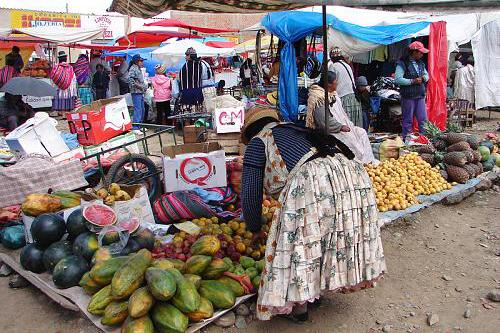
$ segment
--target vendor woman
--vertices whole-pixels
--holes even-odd
[[[281,207],[275,211],[266,246],[266,266],[262,274],[257,305],[257,317],[262,320],[269,320],[273,315],[288,314],[292,320],[307,320],[307,303],[318,300],[323,290],[349,292],[372,286],[383,274],[386,269],[378,221],[376,202],[370,179],[362,164],[356,161],[348,148],[333,137],[326,137],[315,131],[280,122],[274,109],[253,108],[245,116],[245,123],[242,129],[242,141],[248,144],[245,154],[242,181],[242,205],[244,218],[250,231],[257,233],[261,230],[261,216],[263,193],[278,198]]]
[[[363,163],[376,163],[367,133],[363,128],[354,125],[348,116],[344,109],[337,91],[337,77],[335,72],[329,71],[327,74],[327,87],[329,95],[329,110],[330,114],[327,128],[329,134],[334,136],[343,143],[349,147],[357,159]],[[325,132],[325,127],[324,84],[322,79],[319,84],[312,85],[309,91],[307,107],[306,127],[322,132]]]

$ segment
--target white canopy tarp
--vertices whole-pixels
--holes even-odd
[[[187,49],[191,47],[195,49],[199,57],[206,57],[229,56],[235,55],[236,53],[234,48],[216,48],[210,47],[199,42],[194,40],[186,39],[185,40],[175,41],[165,45],[159,48],[152,52],[153,57],[161,61],[165,62],[167,66],[177,64],[185,57],[185,53]]]
[[[8,37],[12,34],[23,34],[32,37],[41,39],[58,44],[75,43],[86,41],[102,37],[104,32],[104,28],[94,28],[90,29],[86,28],[77,28],[55,27],[52,26],[48,27],[37,27],[31,28],[9,29],[0,29],[0,36]]]
[[[476,35],[472,38],[471,42],[474,56],[475,86],[475,103],[476,109],[491,106],[500,106],[500,19],[485,24]]]

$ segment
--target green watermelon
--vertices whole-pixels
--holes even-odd
[[[46,270],[45,266],[43,262],[43,255],[44,251],[43,248],[36,244],[27,244],[22,250],[20,256],[20,262],[23,268],[32,272],[37,273],[41,273]]]
[[[3,227],[2,233],[0,237],[1,243],[6,247],[10,249],[17,249],[22,248],[26,244],[25,240],[24,225],[16,225],[4,228]]]
[[[73,253],[84,258],[89,261],[90,261],[92,257],[98,248],[98,243],[96,235],[87,231],[86,233],[80,234],[75,240],[73,244]]]
[[[34,242],[43,247],[47,247],[51,244],[60,240],[66,232],[66,225],[64,219],[60,215],[53,213],[49,213],[47,214],[43,214],[36,217],[33,222],[30,229]]]
[[[54,284],[60,289],[64,289],[72,287],[77,286],[83,275],[89,270],[89,266],[87,261],[83,258],[79,256],[72,255],[66,257],[58,262],[53,271],[53,276],[52,276]]]
[[[88,231],[85,221],[82,214],[82,210],[80,209],[75,209],[68,217],[66,223],[66,227],[70,238],[74,239],[81,234]]]
[[[145,248],[149,250],[150,250],[154,249],[155,237],[152,231],[146,228],[144,228],[136,233],[133,237],[134,240],[139,244],[140,248]]]
[[[68,256],[72,255],[72,246],[70,242],[66,240],[60,241],[52,244],[46,249],[43,255],[43,261],[46,269],[50,272],[52,272],[57,263],[62,259]]]

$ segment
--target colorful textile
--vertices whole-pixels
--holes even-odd
[[[67,63],[60,63],[55,65],[54,66],[50,74],[50,78],[59,89],[64,90],[69,88],[75,76],[75,74],[71,65]]]
[[[78,94],[82,105],[87,105],[91,103],[92,103],[92,92],[90,87],[79,87],[78,90]]]
[[[77,82],[80,86],[81,85],[87,82],[90,76],[90,69],[88,57],[84,54],[81,54],[78,59],[73,66],[74,72],[76,76]]]
[[[341,99],[342,105],[350,120],[354,125],[354,126],[361,127],[363,126],[362,115],[362,110],[361,103],[357,101],[354,93],[343,96],[339,98]]]
[[[191,220],[196,218],[211,217],[215,215],[208,205],[204,203],[202,199],[192,191],[178,191],[169,194],[165,194],[155,201],[153,208],[157,216],[160,223],[167,224],[178,222],[182,220]]]
[[[361,163],[349,160],[341,154],[315,159],[308,162],[309,153],[292,170],[288,172],[274,142],[271,129],[265,129],[258,135],[265,140],[267,156],[266,171],[268,181],[264,183],[267,193],[281,189],[279,200],[282,206],[275,211],[266,246],[266,266],[262,273],[257,303],[257,317],[262,320],[269,320],[273,315],[290,313],[295,304],[302,304],[318,299],[323,290],[338,291],[351,291],[373,286],[373,282],[379,279],[386,270],[378,221],[378,214],[375,197],[369,177]]]
[[[0,71],[0,87],[4,85],[6,83],[12,78],[17,76],[17,73],[14,67],[6,65]]]

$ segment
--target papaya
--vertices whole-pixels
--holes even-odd
[[[176,269],[174,268],[166,269],[166,271],[170,273],[174,279],[177,284],[180,281],[184,280],[184,276]]]
[[[193,255],[193,256],[189,258],[186,262],[186,273],[191,274],[202,275],[202,274],[209,265],[212,260],[212,257],[204,255]]]
[[[186,264],[184,261],[177,259],[165,259],[171,262],[174,266],[174,268],[178,270],[182,273],[184,274],[186,271]]]
[[[89,271],[82,276],[82,277],[79,283],[79,286],[82,287],[87,294],[92,295],[99,291],[102,287],[90,277]]]
[[[260,286],[261,277],[262,276],[259,275],[255,276],[252,280],[252,284],[254,287],[256,292],[257,292]]]
[[[188,317],[179,310],[174,306],[168,303],[164,302],[158,302],[153,308],[151,312],[151,317],[154,324],[158,332],[165,333],[183,333],[186,331],[189,321]]]
[[[21,208],[24,214],[35,217],[40,215],[46,213],[56,212],[60,210],[62,206],[60,198],[47,194],[34,193],[27,196],[22,204]]]
[[[230,266],[226,264],[226,262],[222,259],[216,258],[211,261],[211,262],[208,266],[204,271],[203,274],[203,278],[209,280],[213,279],[217,279],[226,271],[230,269]]]
[[[141,287],[135,291],[129,298],[128,307],[129,315],[133,318],[139,318],[145,316],[153,306],[155,301],[153,296],[150,292],[147,287]]]
[[[200,296],[197,290],[195,285],[190,281],[182,278],[182,280],[177,282],[177,289],[175,294],[171,301],[173,305],[183,312],[186,313],[195,311],[199,307],[200,303]]]
[[[109,285],[96,292],[92,297],[87,308],[88,312],[95,315],[102,315],[105,309],[113,300],[111,293],[111,285]]]
[[[252,258],[245,256],[241,256],[239,262],[241,266],[245,269],[256,266],[255,265],[255,260]]]
[[[116,326],[122,324],[126,319],[128,315],[128,301],[113,301],[105,308],[103,316],[101,319],[101,324],[109,326]]]
[[[220,249],[221,245],[220,241],[216,236],[210,235],[206,235],[201,237],[195,242],[191,246],[191,253],[194,255],[206,255],[213,256]]]
[[[214,311],[212,303],[207,299],[203,297],[200,297],[200,303],[199,307],[195,311],[187,313],[188,318],[193,322],[199,322],[204,319],[207,319],[213,316]]]
[[[256,267],[259,273],[260,273],[264,270],[265,266],[265,260],[263,259],[258,261],[255,264],[255,269]]]
[[[154,326],[152,321],[149,316],[145,315],[145,316],[135,319],[130,320],[125,324],[124,322],[125,328],[125,329],[124,333],[154,333]]]
[[[113,258],[103,261],[97,262],[92,268],[89,273],[91,278],[99,284],[99,285],[104,286],[110,284],[116,272],[126,263],[129,258],[124,256],[120,257]]]
[[[69,191],[58,191],[51,193],[53,196],[58,197],[61,201],[61,209],[67,209],[78,206],[81,204],[81,195],[77,193]]]
[[[254,267],[250,267],[245,270],[245,272],[250,279],[253,279],[254,277],[259,275],[259,274],[258,270]]]
[[[215,308],[223,309],[227,309],[233,306],[236,298],[233,292],[221,282],[214,280],[203,280],[198,291],[199,291],[200,296],[207,298],[211,302]]]
[[[202,279],[200,276],[193,274],[184,274],[184,278],[192,282],[198,290],[200,283]]]
[[[128,316],[123,323],[120,330],[120,333],[126,333],[128,323],[132,321],[132,318],[129,316]]]
[[[222,276],[217,280],[231,290],[236,297],[240,297],[244,295],[245,291],[241,284],[237,281],[231,278],[226,276]]]
[[[176,289],[176,284],[175,279],[172,274],[164,270],[156,268],[148,268],[145,275],[149,290],[154,297],[158,300],[162,301],[166,301],[170,299],[175,295]]]
[[[146,249],[142,249],[131,257],[126,263],[117,270],[111,281],[112,295],[117,299],[122,299],[129,296],[137,289],[141,286],[144,280],[146,270],[149,266],[152,260],[151,252]]]
[[[174,268],[174,265],[170,260],[166,259],[156,259],[152,261],[151,267],[162,269],[165,269]]]
[[[234,264],[230,257],[225,257],[222,259],[228,266],[228,271],[234,268]]]
[[[93,255],[91,261],[91,265],[93,266],[98,262],[105,261],[112,258],[113,256],[110,251],[108,247],[101,247],[97,249],[97,250]]]

